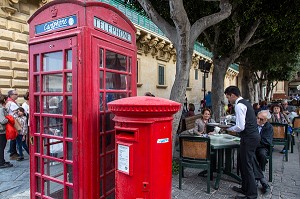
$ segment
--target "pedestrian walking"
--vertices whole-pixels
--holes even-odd
[[[20,157],[16,160],[19,161],[20,161],[24,160],[23,149],[23,147],[28,154],[29,154],[29,150],[27,145],[26,142],[26,136],[28,132],[28,130],[27,119],[25,115],[25,111],[24,108],[20,107],[19,107],[16,114],[14,115],[15,117],[16,122],[20,122],[19,123],[21,127],[21,130],[18,131],[18,135],[16,139],[17,141],[19,152]]]

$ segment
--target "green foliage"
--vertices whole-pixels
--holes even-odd
[[[239,36],[241,41],[245,38],[254,22],[260,18],[261,23],[250,41],[254,41],[262,38],[263,42],[247,48],[236,61],[240,63],[244,63],[247,68],[252,71],[261,71],[267,74],[269,80],[289,80],[298,69],[299,72],[300,32],[300,25],[299,21],[300,15],[300,0],[251,0],[229,0],[233,7],[231,16],[216,25],[205,30],[210,40],[214,41],[216,30],[220,30],[219,39],[214,45],[212,49],[204,34],[200,35],[198,39],[207,48],[213,52],[213,56],[217,58],[228,57],[235,52],[234,46],[235,44],[235,33],[237,26],[240,26]],[[183,2],[191,24],[202,17],[206,16],[219,11],[219,2],[198,1],[190,0],[184,0]],[[168,0],[151,0],[151,4],[153,5],[157,12],[171,24],[173,24],[170,15],[170,10]],[[124,3],[143,13],[143,10],[136,0],[123,0]]]
[[[179,174],[179,165],[178,160],[173,160],[172,163],[172,174],[176,175]]]

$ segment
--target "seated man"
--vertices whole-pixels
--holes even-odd
[[[288,101],[285,99],[283,100],[282,100],[281,104],[283,109],[283,113],[286,113],[284,114],[288,115],[292,112],[295,112],[296,108],[296,107],[292,105],[288,105]]]
[[[261,140],[256,150],[256,157],[263,172],[265,169],[265,165],[267,164],[267,160],[266,158],[270,152],[269,149],[272,144],[273,134],[274,134],[272,125],[267,121],[271,116],[269,112],[270,111],[260,111],[257,116],[257,123],[259,132],[261,136]]]
[[[267,162],[267,157],[270,152],[269,150],[271,145],[272,145],[273,135],[274,134],[272,125],[268,122],[268,118],[269,120],[272,116],[268,110],[264,110],[259,112],[257,116],[257,120],[258,130],[261,136],[261,140],[256,150],[256,158],[259,164],[260,169],[265,172],[265,167],[268,161]],[[261,183],[263,188],[262,192],[269,192],[270,188],[265,179],[266,178],[260,178],[259,180]]]

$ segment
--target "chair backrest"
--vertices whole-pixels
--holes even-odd
[[[209,138],[194,136],[192,136],[183,135],[179,137],[180,147],[180,158],[194,160],[209,160],[210,158],[210,140]]]
[[[275,123],[271,123],[271,124],[273,127],[274,134],[273,135],[273,139],[287,139],[288,125],[289,124]]]
[[[200,118],[201,118],[201,114],[199,114],[194,116],[188,117],[187,117],[183,120],[185,120],[185,124],[186,130],[189,130],[194,128],[195,126],[195,121]]]
[[[294,117],[293,124],[293,128],[300,128],[300,117]]]

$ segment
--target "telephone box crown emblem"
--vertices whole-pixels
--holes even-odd
[[[57,16],[57,12],[58,12],[57,8],[54,6],[50,9],[51,15],[53,18]]]

